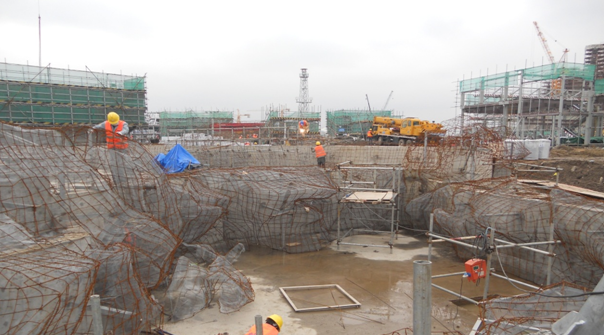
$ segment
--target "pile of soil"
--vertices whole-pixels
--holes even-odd
[[[561,168],[558,177],[560,183],[576,186],[600,192],[604,192],[604,148],[584,147],[561,146],[553,149],[550,153],[550,159],[546,160],[530,161],[522,161],[525,163],[535,165]],[[518,172],[518,179],[530,179],[556,181],[556,176],[552,173],[546,173]],[[522,169],[538,169],[536,168],[519,167]]]

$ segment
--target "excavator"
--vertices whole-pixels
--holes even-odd
[[[445,135],[446,131],[441,124],[423,120],[413,117],[401,118],[395,118],[375,116],[373,122],[371,130],[371,139],[375,139],[379,143],[391,143],[401,145],[405,145],[416,142],[423,142],[426,135],[430,143],[436,143]]]

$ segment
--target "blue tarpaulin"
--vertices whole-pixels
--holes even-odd
[[[161,153],[156,156],[155,159],[164,169],[165,173],[176,173],[181,172],[187,169],[191,169],[196,168],[200,166],[200,162],[194,157],[185,149],[179,144],[177,144],[166,154]]]

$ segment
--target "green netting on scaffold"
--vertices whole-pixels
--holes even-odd
[[[595,94],[604,94],[604,79],[600,79],[595,81],[595,85],[594,90],[595,88]]]
[[[46,67],[41,67],[33,65],[28,65],[4,63],[0,63],[0,80],[14,81],[28,83],[41,83],[63,85],[93,87],[109,88],[131,90],[145,90],[145,77],[131,76],[88,71],[84,71]]]
[[[556,79],[564,76],[568,78],[580,78],[589,81],[594,81],[595,65],[590,64],[570,63],[555,63],[526,69],[523,70],[524,78],[528,80],[547,80]]]

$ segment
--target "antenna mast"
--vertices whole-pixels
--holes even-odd
[[[300,78],[300,88],[299,97],[295,100],[299,104],[298,109],[299,115],[302,116],[310,110],[308,105],[312,102],[312,98],[309,97],[308,80],[309,75],[306,68],[302,68],[299,76]]]

